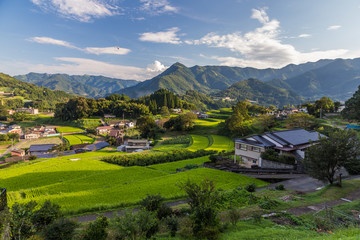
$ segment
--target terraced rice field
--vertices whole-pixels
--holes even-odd
[[[205,156],[203,157],[202,157],[191,159],[173,162],[160,164],[150,165],[149,164],[148,168],[155,169],[161,171],[163,171],[169,173],[176,173],[176,170],[179,168],[183,168],[187,165],[191,164],[202,165],[204,162],[208,162],[209,160],[209,156]]]
[[[62,133],[70,133],[75,132],[73,133],[77,132],[76,133],[80,132],[84,132],[84,130],[80,128],[70,127],[57,127],[56,130],[57,132]]]
[[[194,151],[207,148],[209,145],[209,138],[207,136],[195,135],[191,135],[192,139],[192,144],[188,147],[186,148],[189,150]]]
[[[64,138],[68,141],[70,146],[79,144],[88,143],[93,143],[95,140],[93,138],[83,135],[79,134],[76,134],[72,135],[67,135],[62,137]]]
[[[148,194],[160,194],[167,199],[175,199],[184,197],[184,193],[176,185],[188,179],[195,181],[199,181],[205,178],[213,179],[218,188],[227,189],[253,182],[260,186],[265,186],[264,182],[237,174],[210,169],[203,168],[195,169],[184,172],[174,174],[170,174],[165,171],[141,167],[129,167],[125,168],[88,158],[73,158],[79,155],[73,155],[71,160],[70,156],[17,165],[4,169],[0,169],[0,186],[6,186],[8,190],[8,199],[10,207],[15,202],[26,202],[32,200],[39,202],[48,199],[60,205],[66,214],[71,214],[92,211],[98,211],[128,205],[133,205]]]
[[[233,151],[234,149],[234,141],[231,139],[225,136],[215,135],[211,135],[210,137],[212,140],[212,145],[205,149],[208,150],[213,150],[218,151],[220,152],[224,150],[227,151]]]

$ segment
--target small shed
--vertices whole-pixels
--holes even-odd
[[[28,151],[31,154],[29,155],[45,154],[50,152],[54,146],[57,146],[57,144],[41,144],[37,145],[31,145]]]

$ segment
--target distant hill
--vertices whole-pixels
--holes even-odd
[[[102,76],[80,75],[54,74],[52,74],[28,73],[30,74],[14,76],[16,78],[23,81],[36,84],[37,86],[41,86],[49,88],[53,90],[58,90],[65,91],[69,93],[89,97],[103,97],[124,88],[129,87],[135,85],[140,82],[133,80],[125,80],[106,77]]]
[[[299,95],[292,91],[281,88],[275,87],[257,79],[249,79],[247,80],[239,81],[227,89],[214,94],[214,96],[219,97],[229,97],[235,99],[239,101],[248,99],[251,100],[256,101],[261,105],[269,105],[282,106],[290,104],[298,104],[304,101],[303,97],[299,96]]]
[[[159,75],[149,80],[140,83],[134,86],[120,90],[118,93],[123,93],[134,98],[149,94],[161,88],[166,88],[178,94],[184,94],[189,90],[195,90],[205,94],[214,93],[227,88],[236,82],[251,78],[255,78],[264,81],[268,81],[276,78],[281,80],[285,80],[303,73],[310,70],[323,66],[331,62],[333,60],[321,60],[315,63],[309,63],[297,65],[289,65],[281,69],[263,69],[220,66],[196,66],[189,68],[180,63],[176,63]]]
[[[9,92],[13,93],[14,97],[4,98],[5,105],[7,101],[13,101],[18,100],[25,99],[30,102],[26,103],[38,108],[45,109],[54,108],[56,103],[63,102],[67,102],[70,98],[74,97],[74,96],[63,91],[54,91],[44,87],[39,87],[34,84],[26,83],[12,77],[6,74],[0,73],[0,87],[2,91]]]
[[[149,94],[161,88],[166,88],[178,94],[183,95],[186,91],[193,90],[206,94],[213,94],[226,89],[237,82],[251,78],[258,79],[274,87],[289,90],[291,95],[295,93],[309,99],[315,99],[326,95],[334,100],[346,100],[352,95],[357,87],[360,83],[360,58],[357,59],[351,59],[321,60],[297,65],[291,64],[280,69],[264,69],[218,66],[195,66],[189,68],[180,63],[176,63],[159,75],[149,80],[143,82],[131,87],[122,89],[117,93],[123,93],[134,98]],[[297,99],[296,94],[293,98]]]

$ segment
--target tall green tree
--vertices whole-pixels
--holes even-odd
[[[342,167],[344,167],[351,173],[360,173],[360,164],[359,139],[354,131],[338,130],[329,134],[329,137],[322,137],[319,142],[308,148],[305,154],[304,165],[306,167],[308,175],[320,180],[326,180],[333,185],[335,173]]]
[[[248,113],[248,110],[247,103],[243,101],[239,101],[233,108],[233,113],[230,118],[229,118],[225,121],[225,125],[229,131],[238,135],[244,135],[247,133],[248,129],[248,125],[247,120],[248,122],[251,118]]]
[[[293,113],[295,114],[290,114],[286,120],[286,126],[289,128],[294,128],[298,127],[300,128],[309,129],[313,127],[316,123],[316,121],[315,117],[306,113]]]
[[[345,104],[345,108],[341,113],[344,117],[348,119],[352,119],[360,121],[360,84],[358,88],[358,89],[351,98],[346,101]]]

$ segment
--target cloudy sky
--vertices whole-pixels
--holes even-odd
[[[360,57],[360,1],[355,0],[226,0],[70,0],[0,0],[0,72],[12,75],[34,72],[102,75],[117,78],[143,80],[148,79],[160,73],[175,62],[181,62],[187,66],[202,65],[220,65],[263,68],[279,68],[291,63],[297,64],[327,58],[351,58]]]

